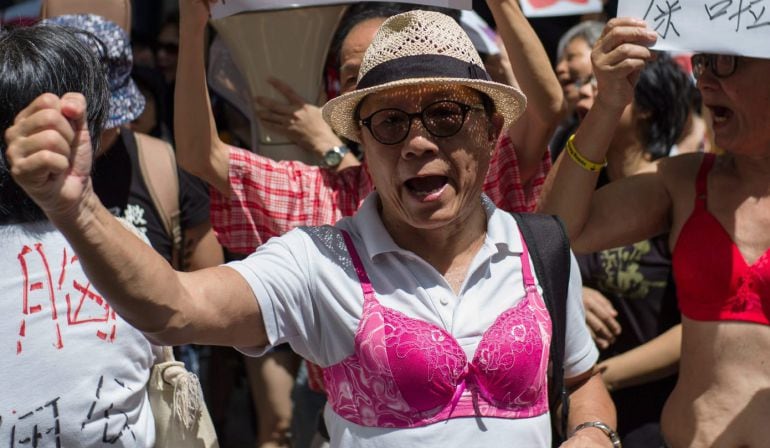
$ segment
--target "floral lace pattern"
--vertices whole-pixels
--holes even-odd
[[[737,283],[734,295],[727,300],[726,307],[730,312],[735,313],[763,314],[770,315],[770,278],[767,274],[770,270],[770,251],[763,254],[753,265],[747,267],[746,271],[737,279]]]
[[[525,418],[543,414],[548,411],[546,378],[551,332],[551,324],[546,307],[536,290],[525,245],[521,265],[528,294],[522,301],[499,316],[483,335],[472,362],[468,363],[465,353],[453,337],[443,329],[381,305],[377,299],[348,234],[342,233],[364,292],[364,310],[355,338],[355,353],[341,362],[323,369],[330,406],[337,414],[354,423],[368,427],[398,428],[422,426],[455,417],[480,416],[507,418]]]

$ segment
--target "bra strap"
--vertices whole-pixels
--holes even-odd
[[[532,291],[536,291],[536,286],[531,266],[529,252],[527,245],[523,236],[519,230],[519,232],[523,250],[521,257],[522,269],[522,274],[524,282],[525,290],[528,292]]]
[[[372,286],[359,255],[353,243],[350,235],[347,231],[340,229],[342,235],[347,249],[350,255],[352,263],[358,277],[364,295],[365,301],[373,297],[374,293]]]
[[[714,163],[716,154],[711,153],[705,153],[701,165],[696,178],[696,198],[695,202],[696,206],[706,207],[707,189],[708,175]]]

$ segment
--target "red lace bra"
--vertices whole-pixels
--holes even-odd
[[[707,209],[707,178],[715,160],[715,154],[705,154],[696,181],[696,199],[694,209],[681,231],[672,256],[673,271],[678,293],[680,307],[682,314],[691,319],[701,321],[742,321],[770,325],[770,248],[752,264],[748,264],[723,226]]]
[[[451,334],[437,326],[405,315],[379,303],[349,234],[341,231],[363,291],[364,299],[363,314],[355,335],[355,353],[342,361],[323,370],[329,404],[338,415],[358,425],[373,427],[418,427],[455,417],[484,416],[515,419],[542,415],[548,411],[546,378],[551,334],[551,322],[545,305],[537,290],[531,271],[527,248],[523,241],[522,267],[526,296],[521,302],[502,313],[484,333],[478,345],[472,362],[468,362],[464,351]]]

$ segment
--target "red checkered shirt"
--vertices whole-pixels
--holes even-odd
[[[285,233],[298,226],[332,225],[343,217],[353,215],[374,187],[364,165],[348,168],[336,173],[299,162],[275,161],[239,148],[231,147],[229,161],[230,198],[226,198],[211,187],[211,222],[221,244],[236,253],[249,254],[270,238]],[[551,163],[550,153],[546,150],[537,172],[526,188],[522,185],[516,155],[510,137],[502,135],[490,164],[483,190],[500,209],[516,212],[533,212]],[[322,373],[320,367],[307,362],[310,389],[323,392]]]

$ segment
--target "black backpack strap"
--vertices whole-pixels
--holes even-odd
[[[525,214],[513,213],[530,253],[530,257],[543,292],[543,297],[552,321],[552,339],[550,349],[550,377],[548,383],[549,406],[553,413],[561,401],[562,407],[560,434],[554,435],[566,435],[569,401],[569,395],[564,380],[564,362],[566,338],[566,307],[571,264],[569,243],[562,221],[557,216],[541,214]],[[558,444],[555,436],[553,443]]]

